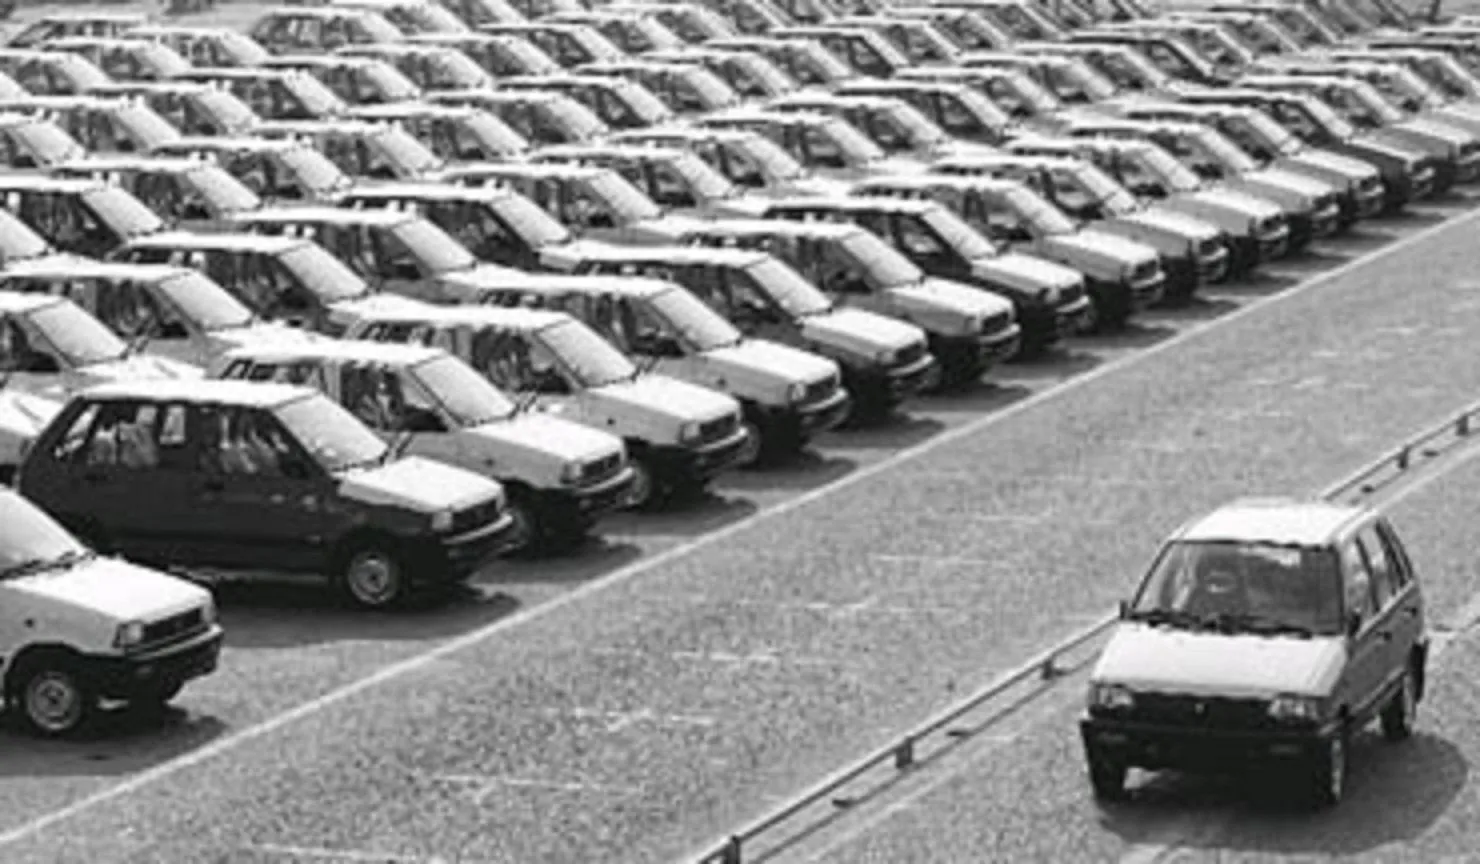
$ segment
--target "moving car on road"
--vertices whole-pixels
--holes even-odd
[[[402,604],[419,588],[448,585],[471,576],[484,559],[506,548],[513,537],[513,521],[504,508],[504,492],[494,480],[432,460],[404,456],[332,400],[313,389],[279,384],[196,380],[188,382],[129,382],[96,387],[70,401],[31,449],[17,476],[18,489],[98,549],[173,566],[244,571],[284,571],[326,575],[346,600],[362,608],[383,609]]]
[[[1417,706],[1424,693],[1428,640],[1418,576],[1393,525],[1377,511],[1360,507],[1291,499],[1237,500],[1181,527],[1165,543],[1133,598],[1122,606],[1121,621],[1091,674],[1087,713],[1079,723],[1095,796],[1111,800],[1124,797],[1127,768],[1241,770],[1253,765],[1286,773],[1319,806],[1336,805],[1347,791],[1350,739],[1376,718],[1389,741],[1411,735]]]
[[[147,707],[161,706],[171,701],[188,682],[215,670],[223,637],[210,592],[184,580],[115,558],[100,556],[35,505],[10,489],[0,489],[0,635],[0,661],[6,705],[31,732],[48,737],[68,736],[84,730],[104,697]]]

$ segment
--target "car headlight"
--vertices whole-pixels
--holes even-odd
[[[579,483],[583,475],[583,464],[576,462],[565,463],[560,472],[560,483],[567,485],[575,485]]]
[[[217,609],[213,600],[208,598],[201,608],[201,620],[208,626],[217,622]]]
[[[130,621],[119,625],[114,638],[114,645],[116,649],[125,650],[139,646],[144,642],[145,623],[138,621]]]
[[[685,444],[694,443],[698,441],[700,437],[700,424],[696,421],[688,421],[681,424],[679,429],[678,438],[680,443]]]
[[[1316,722],[1320,720],[1322,713],[1322,700],[1317,697],[1289,694],[1280,694],[1270,701],[1268,712],[1271,718],[1282,721]]]
[[[1092,682],[1089,687],[1088,696],[1088,704],[1090,708],[1096,708],[1106,710],[1126,710],[1134,706],[1134,694],[1130,689],[1122,685],[1097,682]]]
[[[452,509],[444,509],[433,514],[431,520],[431,528],[433,532],[445,532],[451,530],[454,521]]]
[[[1047,305],[1053,305],[1057,303],[1058,290],[1052,286],[1045,286],[1037,290],[1034,295],[1036,303]]]
[[[805,399],[807,392],[807,385],[802,382],[794,382],[787,387],[787,401],[791,403],[800,403]]]

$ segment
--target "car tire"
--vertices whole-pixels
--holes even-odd
[[[1120,760],[1097,753],[1091,749],[1087,755],[1089,777],[1094,796],[1097,800],[1107,802],[1117,802],[1125,800],[1127,793],[1125,782],[1129,767]]]
[[[766,459],[769,450],[763,437],[761,426],[749,420],[742,422],[741,426],[747,434],[747,439],[735,464],[741,468],[752,468],[760,466]]]
[[[1329,809],[1339,804],[1345,795],[1348,771],[1348,739],[1344,731],[1339,731],[1326,741],[1321,751],[1312,756],[1310,768],[1310,802],[1316,809]]]
[[[633,479],[628,494],[627,505],[630,509],[639,510],[653,506],[660,497],[660,492],[655,474],[651,465],[640,459],[632,459],[630,463],[633,471]]]
[[[42,737],[57,738],[73,736],[86,727],[95,714],[98,706],[97,695],[75,663],[63,654],[49,653],[26,661],[15,672],[13,702],[20,710],[20,716],[27,730]]]
[[[1383,735],[1389,742],[1396,742],[1408,739],[1412,735],[1416,719],[1418,698],[1415,676],[1411,668],[1404,672],[1398,690],[1383,710],[1380,717],[1380,724]]]
[[[542,551],[544,544],[544,529],[529,501],[523,495],[511,495],[506,502],[506,511],[513,521],[512,537],[518,538],[508,554],[521,557],[533,555]]]
[[[400,554],[386,541],[374,541],[356,546],[343,557],[336,579],[338,589],[345,599],[356,607],[379,610],[393,608],[405,602],[410,592],[409,579]]]

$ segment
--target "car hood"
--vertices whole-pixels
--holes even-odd
[[[334,303],[331,308],[330,317],[334,323],[347,327],[364,317],[379,314],[410,314],[427,309],[427,304],[420,301],[394,294],[377,293]]]
[[[897,351],[924,339],[923,331],[912,325],[860,309],[838,308],[826,313],[804,317],[800,322],[803,332],[809,340],[841,347],[870,356],[882,349]]]
[[[1213,206],[1237,210],[1249,216],[1261,219],[1271,218],[1282,214],[1280,208],[1270,200],[1251,193],[1229,188],[1218,188],[1199,191],[1188,197]]]
[[[1456,147],[1474,140],[1473,136],[1449,123],[1438,120],[1419,117],[1414,117],[1393,126],[1394,131],[1409,131],[1440,140]]]
[[[847,194],[852,185],[848,182],[829,178],[810,176],[783,182],[773,193],[783,195],[796,195],[825,197],[843,195]]]
[[[146,355],[136,355],[127,358],[79,367],[77,371],[86,384],[94,384],[146,380],[176,380],[202,377],[204,373],[200,367],[163,357]]]
[[[434,513],[445,509],[461,510],[480,504],[500,494],[498,485],[483,476],[432,460],[413,456],[399,459],[381,466],[350,470],[340,476],[340,493],[366,503],[403,507],[426,513]]]
[[[1313,199],[1321,195],[1330,193],[1334,191],[1329,184],[1308,176],[1278,168],[1264,168],[1244,176],[1246,180],[1266,186],[1275,185],[1292,190]]]
[[[470,269],[449,272],[440,277],[441,281],[457,285],[466,286],[478,290],[496,287],[506,284],[512,278],[525,275],[522,271],[494,264],[480,263]],[[578,244],[586,241],[575,240],[572,244]]]
[[[1217,229],[1203,220],[1158,207],[1147,207],[1123,219],[1129,222],[1137,223],[1199,241],[1212,239],[1218,236]]]
[[[644,374],[636,379],[602,386],[595,391],[603,399],[619,403],[633,412],[661,413],[685,421],[708,422],[739,411],[738,403],[731,397],[705,387],[691,384],[660,374]]]
[[[971,262],[973,273],[1017,289],[1033,292],[1046,287],[1051,287],[1061,291],[1080,285],[1084,277],[1076,270],[1036,256],[1013,252],[1009,252],[997,256],[975,259]]]
[[[1091,228],[1086,228],[1072,234],[1053,235],[1052,240],[1062,246],[1077,248],[1094,255],[1135,265],[1150,261],[1158,261],[1159,257],[1155,250],[1144,244]]]
[[[1319,696],[1329,692],[1347,655],[1344,641],[1336,637],[1307,638],[1178,630],[1129,621],[1119,625],[1096,665],[1092,681],[1122,684],[1136,690],[1250,697],[1290,694]]]
[[[744,368],[777,380],[812,383],[837,373],[838,369],[834,362],[805,351],[765,340],[755,339],[745,339],[737,344],[708,351],[705,355],[713,362],[734,368]]]
[[[526,412],[504,420],[486,423],[468,431],[474,436],[498,442],[502,446],[518,449],[528,454],[557,458],[562,461],[586,462],[621,452],[622,444],[616,436],[555,416],[534,412]]]
[[[240,327],[235,327],[208,332],[209,337],[224,351],[240,348],[259,346],[283,346],[300,345],[326,338],[320,334],[274,322],[262,322]]]
[[[1361,160],[1326,150],[1308,150],[1299,153],[1289,160],[1296,164],[1302,164],[1355,178],[1379,177],[1379,172],[1369,164]]]
[[[211,597],[208,591],[187,581],[136,565],[119,558],[95,557],[68,568],[42,572],[3,583],[9,590],[87,610],[118,621],[150,621],[205,605]]]
[[[1012,310],[1012,302],[987,290],[942,278],[928,277],[922,282],[915,285],[897,287],[889,290],[897,297],[924,306],[929,306],[948,311],[984,317]]]

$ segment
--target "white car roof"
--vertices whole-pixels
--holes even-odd
[[[356,340],[341,340],[319,339],[296,344],[263,344],[237,348],[227,353],[227,358],[242,358],[260,362],[290,362],[306,360],[371,362],[400,367],[415,365],[448,354],[443,349],[424,345]]]
[[[19,292],[0,290],[0,313],[25,313],[57,303],[67,302],[53,295],[44,293]]]
[[[1366,512],[1363,508],[1320,501],[1284,498],[1236,500],[1185,526],[1174,539],[1185,541],[1245,541],[1302,546],[1326,545],[1340,538],[1344,530],[1363,517]]]
[[[214,404],[227,404],[248,407],[271,408],[306,396],[317,395],[317,391],[306,387],[276,383],[190,379],[138,380],[113,382],[89,388],[81,394],[90,398],[113,399],[136,399]]]
[[[190,268],[169,265],[107,261],[77,257],[48,256],[16,262],[0,272],[0,280],[9,279],[128,279],[136,281],[158,281],[196,271]]]

